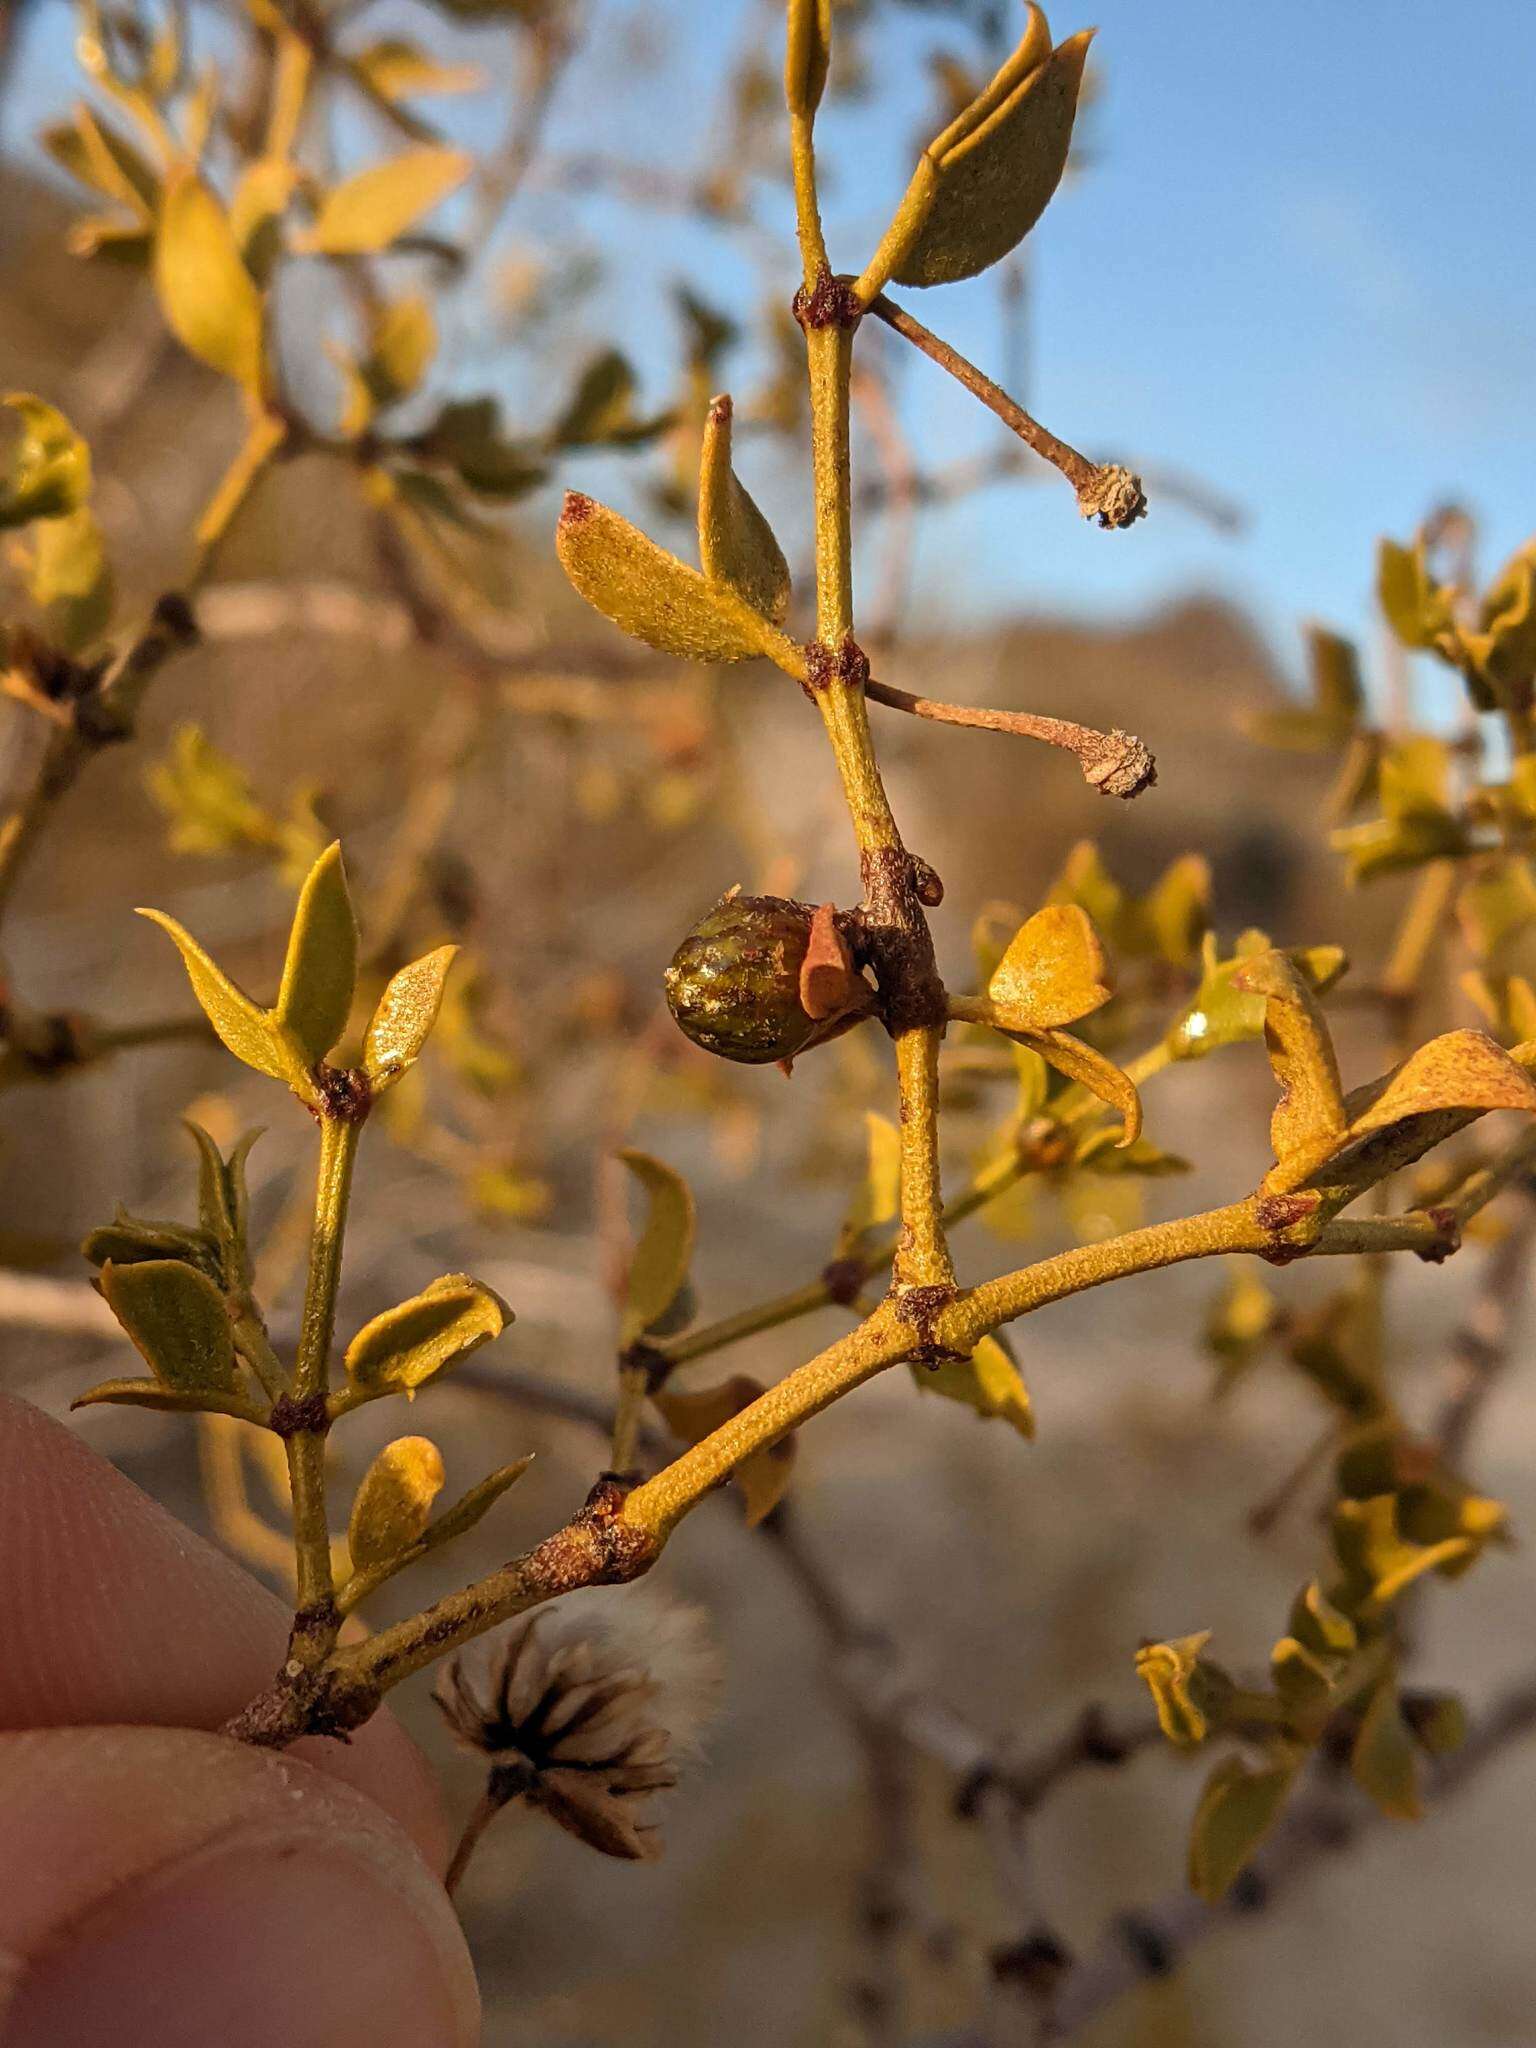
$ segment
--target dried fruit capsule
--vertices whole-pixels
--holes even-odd
[[[807,906],[782,898],[743,895],[733,890],[720,900],[682,941],[663,976],[668,1005],[682,1032],[703,1049],[740,1063],[759,1064],[792,1058],[819,1028],[801,1003],[800,978],[810,939],[812,912]]]

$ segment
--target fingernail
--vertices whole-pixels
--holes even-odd
[[[285,2048],[468,2048],[479,2039],[477,1995],[467,1953],[446,1896],[414,1858],[374,1841],[320,1843],[313,1834],[283,1837],[270,1832],[226,1841],[95,1907],[30,1964],[0,2031],[5,2048]]]

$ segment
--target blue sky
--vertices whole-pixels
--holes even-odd
[[[1105,535],[1078,522],[1066,487],[996,488],[927,519],[918,556],[918,605],[954,615],[1022,606],[1130,616],[1181,592],[1219,590],[1250,608],[1289,661],[1296,618],[1315,615],[1369,636],[1372,547],[1381,530],[1406,534],[1431,504],[1454,494],[1479,516],[1488,569],[1536,526],[1536,293],[1530,194],[1536,190],[1536,11],[1516,0],[1266,5],[1220,0],[1099,0],[1083,14],[1052,9],[1057,36],[1096,20],[1099,96],[1088,119],[1094,166],[1061,193],[1032,238],[1028,403],[1056,430],[1090,452],[1129,451],[1147,465],[1184,468],[1248,509],[1248,530],[1234,541],[1166,503],[1129,534]],[[555,149],[605,148],[643,165],[679,166],[703,140],[717,66],[772,22],[756,0],[677,0],[665,7],[596,0],[597,43],[566,78],[550,131]],[[900,192],[930,100],[928,52],[968,45],[939,15],[882,5],[868,39],[874,94],[867,103],[829,107],[821,127],[834,261],[857,270]],[[662,313],[664,287],[686,275],[722,306],[760,296],[761,264],[735,239],[674,218],[641,216],[604,202],[530,200],[525,220],[534,232],[564,222],[605,253],[609,278],[589,317],[595,335],[618,328],[662,398],[676,332]],[[920,455],[935,463],[990,445],[1001,429],[936,371],[915,358],[902,370],[902,418]],[[909,295],[914,310],[987,368],[1003,368],[1002,314],[993,280]],[[72,89],[60,8],[55,33],[34,36],[23,75],[27,112],[50,111]],[[466,105],[453,121],[476,140],[494,133],[493,110]],[[637,40],[666,52],[654,73],[634,64]],[[763,217],[788,225],[777,194],[763,192]]]

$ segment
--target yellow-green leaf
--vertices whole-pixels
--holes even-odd
[[[1351,1754],[1352,1775],[1384,1814],[1399,1819],[1420,1819],[1423,1810],[1418,1781],[1418,1759],[1413,1740],[1403,1717],[1395,1675],[1390,1672],[1377,1686],[1363,1715]]]
[[[345,1353],[345,1370],[354,1388],[370,1394],[404,1391],[409,1395],[447,1368],[500,1335],[514,1318],[511,1309],[491,1290],[464,1273],[442,1276],[421,1293],[375,1317],[356,1334]]]
[[[1190,1747],[1203,1742],[1220,1720],[1233,1691],[1232,1681],[1222,1669],[1201,1656],[1212,1635],[1210,1630],[1180,1638],[1142,1644],[1135,1656],[1135,1670],[1149,1688],[1163,1735],[1177,1746]]]
[[[389,303],[374,321],[368,371],[377,403],[391,403],[413,392],[423,379],[437,349],[437,332],[431,302],[423,293],[411,293]]]
[[[737,1374],[715,1387],[689,1392],[664,1391],[654,1396],[654,1404],[673,1433],[687,1444],[701,1443],[764,1393],[761,1384],[747,1375]],[[731,1476],[743,1493],[748,1526],[756,1526],[778,1505],[789,1483],[795,1458],[796,1438],[791,1434],[747,1457]]]
[[[1431,649],[1455,621],[1447,591],[1435,584],[1427,569],[1422,538],[1410,549],[1383,538],[1378,549],[1377,595],[1384,614],[1396,637],[1408,648]]]
[[[358,935],[339,842],[334,842],[319,856],[301,889],[291,929],[283,974],[274,1014],[277,1025],[297,1047],[306,1067],[314,1067],[333,1048],[345,1029],[355,989]]]
[[[201,1271],[177,1259],[139,1261],[120,1267],[109,1262],[101,1269],[100,1288],[114,1314],[162,1386],[231,1394],[238,1383],[229,1318],[221,1291]]]
[[[385,1563],[411,1548],[420,1538],[445,1477],[442,1455],[430,1440],[419,1436],[394,1440],[377,1455],[356,1492],[348,1527],[348,1546],[354,1568],[360,1570]]]
[[[776,625],[783,620],[791,593],[790,570],[768,521],[735,475],[732,463],[732,403],[728,395],[715,398],[707,414],[702,445],[698,514],[700,558],[706,581],[731,587],[753,608]]]
[[[971,1408],[980,1418],[1005,1420],[1024,1438],[1033,1440],[1036,1432],[1031,1400],[1018,1367],[1004,1341],[996,1334],[980,1337],[970,1358],[962,1361],[946,1360],[933,1367],[915,1362],[909,1370],[919,1391],[939,1395]]]
[[[486,1513],[524,1474],[534,1461],[533,1454],[527,1455],[493,1472],[430,1522],[423,1533],[422,1540],[425,1549],[435,1549],[473,1528]]]
[[[114,592],[113,579],[98,525],[88,506],[61,517],[37,522],[31,537],[28,583],[33,600],[50,614],[50,627],[67,648],[80,649],[101,636],[110,621]]]
[[[1536,1111],[1536,1080],[1486,1033],[1473,1029],[1459,1029],[1430,1040],[1383,1080],[1351,1095],[1347,1105],[1354,1137],[1378,1131],[1420,1115],[1445,1110],[1482,1112],[1504,1109]]]
[[[60,411],[29,393],[11,392],[4,395],[4,404],[19,416],[20,430],[0,477],[0,529],[64,517],[83,508],[92,486],[89,448]]]
[[[163,1412],[218,1414],[227,1415],[259,1425],[265,1422],[265,1412],[237,1394],[204,1387],[170,1386],[151,1378],[114,1378],[97,1384],[70,1401],[72,1410],[94,1405],[121,1405]]]
[[[1133,1145],[1142,1133],[1142,1108],[1138,1092],[1128,1075],[1098,1050],[1066,1031],[1053,1029],[1006,1032],[1039,1053],[1053,1067],[1119,1112],[1123,1124],[1118,1144],[1124,1148]]]
[[[627,1347],[663,1318],[680,1293],[688,1277],[694,1239],[695,1217],[692,1193],[686,1181],[676,1171],[650,1155],[634,1149],[624,1149],[618,1155],[640,1183],[646,1196],[646,1219],[629,1265],[620,1330],[620,1346]]]
[[[447,974],[459,950],[456,945],[445,945],[400,969],[387,984],[368,1026],[364,1044],[364,1065],[375,1091],[388,1087],[413,1065],[423,1049],[439,1014]]]
[[[1036,224],[1056,190],[1066,166],[1092,30],[1081,31],[1051,51],[1043,14],[1032,4],[1026,37],[986,90],[929,146],[914,183],[933,181],[920,228],[896,267],[897,281],[917,286],[930,286],[975,276],[1008,255]]]
[[[628,634],[665,653],[711,662],[733,662],[765,653],[774,640],[774,629],[731,589],[714,584],[657,545],[619,515],[582,494],[567,493],[557,530],[556,549],[565,572],[580,595]]]
[[[832,0],[788,0],[784,85],[786,102],[791,114],[807,119],[814,114],[820,102],[829,72],[832,26]]]
[[[1214,934],[1207,934],[1202,946],[1202,980],[1196,994],[1171,1027],[1166,1040],[1171,1057],[1178,1060],[1202,1057],[1222,1047],[1259,1036],[1264,1029],[1267,1003],[1262,994],[1244,989],[1236,979],[1245,962],[1271,950],[1267,936],[1257,930],[1240,935],[1231,958],[1220,960]],[[1336,982],[1347,966],[1347,958],[1339,947],[1286,948],[1286,958],[1315,995],[1324,992]]]
[[[1253,1857],[1281,1813],[1296,1776],[1297,1765],[1291,1760],[1254,1771],[1234,1756],[1218,1765],[1202,1792],[1193,1823],[1190,1846],[1189,1877],[1192,1889],[1208,1903],[1217,1904]]]
[[[843,1244],[850,1249],[866,1231],[893,1220],[898,1211],[900,1178],[900,1135],[895,1123],[875,1112],[866,1112],[867,1159],[865,1176],[851,1204],[843,1226]]]
[[[355,68],[381,96],[392,102],[420,96],[459,94],[480,90],[487,83],[485,73],[475,65],[441,65],[415,45],[399,38],[386,38],[367,45],[352,61]]]
[[[1041,908],[1018,930],[990,978],[987,993],[1007,1029],[1047,1030],[1077,1021],[1103,1005],[1110,997],[1104,952],[1087,912],[1074,903],[1057,903]]]
[[[173,333],[192,354],[255,394],[260,389],[263,363],[263,312],[260,294],[243,260],[233,228],[220,202],[190,167],[180,166],[171,173],[165,187],[155,243],[154,278],[162,309]]]
[[[1233,977],[1233,988],[1265,997],[1265,1035],[1267,1052],[1282,1093],[1271,1120],[1271,1144],[1288,1185],[1294,1177],[1291,1168],[1304,1177],[1344,1141],[1347,1127],[1337,1061],[1329,1032],[1313,992],[1286,955],[1273,949],[1243,961]]]
[[[301,245],[306,251],[328,255],[366,254],[384,250],[417,225],[465,180],[473,166],[473,157],[456,149],[431,146],[415,149],[375,165],[347,179],[326,194],[311,230],[303,237]]]
[[[258,283],[266,280],[281,250],[277,229],[303,177],[297,165],[280,157],[259,158],[247,165],[235,187],[228,220],[242,259]]]
[[[308,1088],[306,1065],[296,1046],[279,1027],[274,1017],[243,993],[178,922],[157,910],[142,908],[138,912],[165,930],[180,951],[194,994],[218,1037],[235,1057],[257,1071],[288,1083],[302,1092]]]

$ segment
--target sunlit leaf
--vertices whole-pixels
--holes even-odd
[[[421,1293],[375,1317],[356,1334],[345,1353],[345,1370],[354,1388],[367,1393],[405,1391],[408,1395],[500,1334],[513,1320],[512,1310],[491,1290],[464,1273],[442,1276]]]
[[[274,1015],[277,1025],[297,1047],[306,1066],[316,1066],[335,1045],[346,1027],[356,983],[358,934],[339,843],[334,841],[317,859],[301,890],[291,929],[283,973]]]
[[[415,227],[467,178],[474,160],[465,152],[448,148],[422,147],[372,166],[343,181],[325,194],[313,226],[299,244],[307,251],[327,255],[367,254],[384,250]]]
[[[703,437],[699,490],[698,523],[700,558],[706,581],[731,587],[751,606],[776,625],[783,620],[791,593],[790,571],[769,523],[735,474],[732,462],[732,404],[728,396],[714,399],[707,414]]]
[[[181,954],[195,996],[220,1040],[235,1057],[256,1070],[304,1091],[308,1085],[307,1066],[296,1044],[280,1029],[273,1015],[252,1001],[223,972],[190,934],[175,920],[157,910],[143,908],[138,913],[160,926],[173,940]]]
[[[441,1453],[429,1439],[417,1436],[398,1439],[385,1446],[372,1463],[357,1490],[349,1520],[348,1545],[354,1568],[363,1569],[383,1563],[412,1547],[425,1529],[433,1502],[441,1490],[445,1475]]]
[[[364,1066],[376,1091],[388,1086],[416,1062],[438,1018],[447,974],[459,950],[456,945],[446,945],[396,971],[381,996],[365,1035]]]
[[[99,527],[90,509],[83,507],[63,517],[38,521],[30,537],[28,584],[32,599],[49,614],[50,629],[64,646],[76,650],[99,638],[110,624],[115,587]]]
[[[1242,961],[1233,978],[1234,988],[1266,998],[1265,1038],[1271,1065],[1282,1092],[1271,1121],[1271,1139],[1279,1166],[1308,1172],[1342,1142],[1347,1132],[1337,1061],[1329,1033],[1313,991],[1285,954],[1272,950]]]
[[[263,315],[260,293],[242,258],[235,234],[222,205],[190,166],[179,166],[167,178],[157,229],[154,262],[155,285],[168,325],[189,352],[255,394],[260,391],[263,369]]]
[[[1049,203],[1065,171],[1092,30],[1079,32],[1052,51],[1043,13],[1032,4],[1025,38],[988,87],[928,147],[905,204],[925,204],[921,227],[893,273],[899,282],[925,287],[972,277],[1004,258],[1029,233]]]
[[[711,662],[733,662],[766,652],[773,629],[734,590],[714,584],[658,546],[618,514],[579,493],[567,493],[557,531],[555,547],[566,573],[578,593],[622,630],[665,653]]]
[[[9,392],[2,402],[18,416],[20,429],[0,476],[0,529],[24,525],[33,520],[53,520],[74,513],[84,506],[92,485],[88,446],[57,409],[27,393]]]
[[[1135,1670],[1149,1688],[1163,1735],[1177,1746],[1186,1747],[1201,1743],[1220,1722],[1233,1690],[1232,1681],[1220,1667],[1205,1659],[1202,1654],[1212,1635],[1209,1630],[1181,1638],[1144,1643],[1136,1653]]]
[[[1088,915],[1078,905],[1052,903],[1034,914],[1016,933],[988,982],[987,994],[1007,1028],[1045,1030],[1075,1022],[1103,1005],[1111,996],[1103,950]]]

